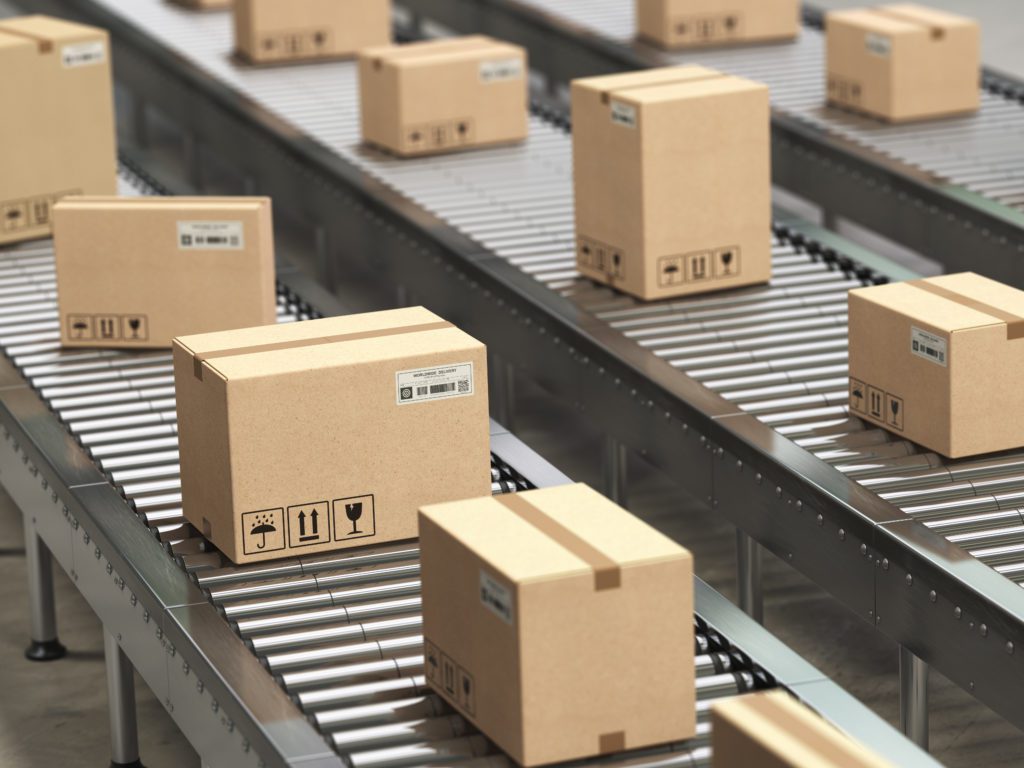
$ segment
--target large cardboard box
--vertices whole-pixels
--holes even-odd
[[[486,352],[484,345],[422,307],[182,337],[173,342],[184,516],[236,564],[415,538],[418,506],[491,493]]]
[[[359,52],[359,69],[362,133],[365,141],[402,156],[415,156],[525,140],[528,133],[528,75],[527,54],[523,48],[482,36],[459,38],[369,49]]]
[[[391,0],[234,0],[235,49],[239,57],[251,63],[278,63],[316,59],[350,57],[364,47],[385,45],[391,41]]]
[[[800,33],[800,0],[635,0],[637,27],[639,36],[665,48],[679,48],[722,45],[749,42],[795,39]]]
[[[850,412],[950,458],[958,458],[1024,446],[1024,296],[1024,292],[970,272],[850,291],[849,300]]]
[[[751,694],[721,700],[712,704],[712,751],[714,768],[895,768],[890,763],[846,735],[782,690],[763,693]]]
[[[0,243],[43,237],[51,233],[53,204],[67,194],[115,194],[117,171],[109,40],[106,31],[42,16],[0,19],[0,68],[5,74],[0,83]]]
[[[433,689],[524,767],[612,753],[693,737],[696,727],[693,646],[693,562],[690,553],[585,485],[566,486],[424,507],[420,515],[426,678]]]
[[[829,12],[826,17],[827,55],[827,86],[829,103],[895,122],[929,118],[975,111],[980,107],[980,26],[972,19],[912,4],[897,4],[869,8]]]
[[[658,299],[767,282],[771,275],[770,111],[768,89],[764,85],[695,65],[575,80],[572,85],[572,115],[578,270],[585,276],[643,299]]]
[[[54,208],[54,230],[61,340],[66,347],[168,348],[175,336],[274,323],[276,316],[275,266],[271,205],[269,198],[81,197],[67,197]]]

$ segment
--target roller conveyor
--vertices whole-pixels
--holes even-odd
[[[336,766],[375,768],[422,765],[512,766],[509,760],[426,687],[423,673],[417,546],[410,542],[238,567],[227,562],[181,517],[173,389],[168,390],[168,354],[60,349],[51,245],[38,242],[0,250],[0,283],[16,313],[0,318],[0,344],[6,356],[0,399],[0,464],[6,488],[25,510],[30,539],[43,538],[104,621],[116,659],[126,653],[198,750],[205,764]],[[709,706],[716,699],[783,685],[853,734],[921,768],[935,765],[698,581],[695,652],[699,722],[698,736],[688,741],[603,759],[604,766],[710,765]],[[492,493],[505,493],[567,480],[496,425],[492,426]],[[279,323],[300,321],[318,314],[283,281],[279,295]],[[740,647],[719,630],[719,622],[751,643]],[[103,435],[76,450],[68,438]],[[525,474],[505,461],[503,455],[529,466]],[[139,414],[159,416],[155,422],[139,423]],[[48,450],[54,436],[63,451]]]
[[[80,4],[88,20],[111,26],[118,41],[119,79],[143,112],[150,107],[186,122],[194,141],[207,144],[274,193],[278,206],[301,210],[323,236],[326,281],[338,281],[331,263],[372,242],[383,278],[404,283],[465,328],[488,341],[500,364],[514,365],[588,413],[609,435],[609,492],[621,492],[622,444],[638,448],[756,539],[830,591],[865,619],[1018,724],[1016,689],[1024,675],[1014,643],[1024,625],[1024,595],[986,562],[1014,577],[1013,516],[997,505],[920,520],[883,498],[873,489],[940,488],[962,469],[847,416],[845,405],[845,292],[869,282],[907,276],[876,257],[801,222],[779,222],[775,244],[776,277],[768,288],[645,305],[578,279],[573,268],[569,137],[557,123],[535,115],[527,145],[403,163],[357,146],[353,67],[346,63],[259,70],[238,69],[229,59],[228,22],[220,15],[195,16],[149,0],[123,7],[101,0]],[[105,416],[74,413],[86,444],[105,443],[103,436],[156,427],[155,439],[171,435],[160,413]],[[172,478],[142,480],[133,504],[146,519],[171,528],[181,523]],[[996,474],[1013,456],[987,458],[962,470],[972,475]],[[177,545],[192,569],[210,565],[212,557],[184,540]],[[957,537],[998,530],[1010,538],[987,547]],[[259,597],[270,599],[282,588],[271,584]],[[496,390],[506,380],[499,364]]]

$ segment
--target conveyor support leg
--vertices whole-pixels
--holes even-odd
[[[137,730],[134,682],[134,668],[121,648],[117,639],[105,630],[104,634],[111,737],[111,768],[142,768],[139,753]]]
[[[605,485],[605,495],[620,505],[625,506],[627,502],[628,474],[628,448],[617,439],[609,435],[605,439],[604,477]]]
[[[26,560],[30,606],[30,644],[25,653],[27,658],[34,661],[50,661],[61,658],[66,654],[66,650],[57,637],[56,615],[52,563],[51,553],[37,533],[30,517],[26,514],[24,530],[26,549]]]
[[[900,663],[899,667],[900,683],[900,712],[901,730],[909,739],[924,750],[928,751],[929,735],[928,691],[929,666],[904,646],[900,646]]]
[[[740,608],[747,614],[759,623],[763,623],[762,559],[762,550],[759,544],[751,537],[742,531],[737,530],[737,569],[739,604]]]

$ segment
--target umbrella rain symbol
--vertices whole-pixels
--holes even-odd
[[[265,513],[257,516],[253,523],[250,533],[252,536],[261,535],[261,541],[257,545],[257,549],[264,549],[266,545],[266,534],[276,532],[277,528],[271,523],[272,513]]]

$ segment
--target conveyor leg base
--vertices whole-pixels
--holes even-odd
[[[110,764],[110,768],[146,768],[140,760],[136,760],[128,763],[123,763],[112,761]]]
[[[46,641],[33,641],[25,651],[25,657],[29,660],[37,662],[45,662],[57,660],[66,656],[67,650],[57,639]]]

